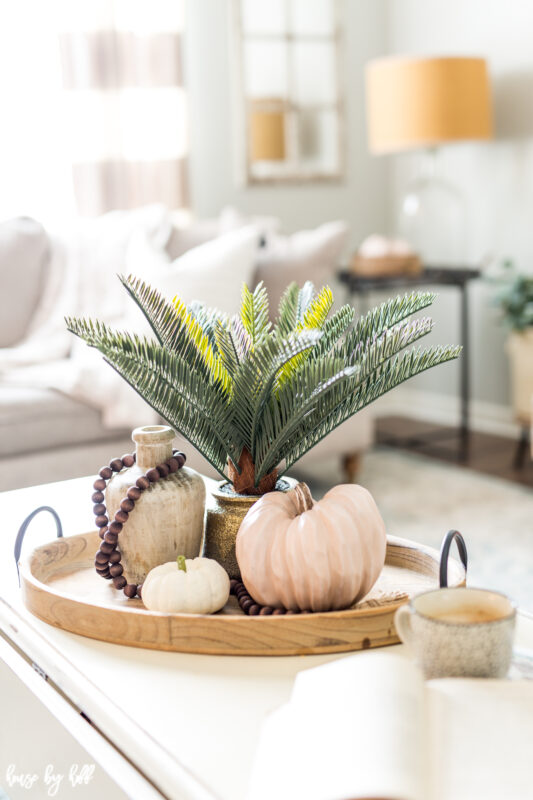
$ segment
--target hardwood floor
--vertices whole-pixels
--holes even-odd
[[[398,416],[387,416],[377,420],[377,443],[390,445],[394,442],[403,449],[429,456],[441,461],[457,464],[490,475],[502,478],[533,488],[533,461],[527,452],[523,468],[517,468],[514,463],[518,440],[473,431],[470,436],[469,454],[466,461],[460,462],[458,458],[458,433],[456,429]],[[408,439],[430,437],[427,442],[417,444],[409,443]]]

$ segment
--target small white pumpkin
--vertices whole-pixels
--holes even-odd
[[[228,601],[230,590],[230,579],[223,567],[213,559],[201,557],[187,559],[183,556],[178,556],[177,560],[157,566],[150,571],[142,586],[142,601],[148,610],[175,613],[210,614],[220,610]]]

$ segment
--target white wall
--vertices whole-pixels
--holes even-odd
[[[530,0],[388,0],[390,53],[417,55],[480,55],[488,59],[494,89],[496,138],[492,143],[466,143],[443,149],[441,156],[446,177],[461,187],[468,203],[469,259],[474,263],[489,255],[499,258],[512,257],[523,270],[533,272],[533,4]],[[473,394],[478,401],[499,404],[508,403],[508,369],[504,349],[504,334],[492,302],[495,290],[480,282],[472,290],[472,322]],[[392,220],[402,189],[416,167],[416,155],[389,157],[392,180],[388,219]],[[440,299],[436,312],[440,340],[455,340],[457,327],[457,308],[449,291]],[[447,367],[418,378],[417,386],[446,393],[455,392],[456,385],[452,369]]]
[[[469,259],[473,264],[488,256],[514,258],[523,270],[533,270],[533,0],[340,0],[344,44],[342,72],[347,101],[347,177],[342,183],[330,185],[247,187],[237,185],[235,157],[236,118],[232,104],[232,71],[230,53],[232,0],[189,0],[185,58],[186,78],[189,89],[191,150],[190,176],[193,213],[200,217],[216,215],[224,205],[232,204],[246,212],[279,216],[286,231],[319,224],[329,219],[344,218],[350,223],[352,248],[373,231],[392,230],[395,211],[403,187],[416,169],[417,155],[375,158],[368,154],[364,110],[364,65],[370,58],[388,53],[421,54],[478,54],[488,58],[494,87],[497,137],[493,143],[463,143],[442,151],[442,163],[446,176],[461,187],[468,202]],[[508,415],[508,367],[504,349],[504,335],[493,303],[494,289],[481,281],[471,288],[472,388],[477,407],[504,420]],[[458,365],[450,363],[410,382],[408,390],[419,389],[427,404],[427,392],[435,392],[452,409],[457,391]],[[458,306],[453,290],[442,290],[432,312],[436,322],[435,342],[458,342]],[[401,389],[390,397],[401,400]]]
[[[367,233],[384,229],[386,217],[387,167],[386,161],[372,158],[367,151],[364,111],[364,65],[368,59],[382,53],[387,45],[386,0],[340,0],[340,12],[344,41],[341,74],[347,102],[347,174],[344,181],[333,184],[313,184],[309,186],[239,186],[236,180],[235,141],[239,134],[235,110],[232,106],[232,62],[229,45],[232,39],[232,0],[188,0],[187,37],[185,55],[186,79],[189,93],[191,150],[190,171],[192,210],[198,217],[215,216],[223,206],[230,204],[248,213],[273,215],[281,218],[286,231],[314,226],[328,220],[346,219],[352,227],[351,238],[354,248]]]

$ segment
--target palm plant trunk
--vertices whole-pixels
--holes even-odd
[[[237,466],[234,465],[231,459],[228,459],[228,476],[233,486],[234,491],[238,494],[249,495],[261,495],[274,490],[276,485],[278,474],[277,468],[275,468],[261,479],[256,487],[255,484],[255,466],[250,453],[247,448],[243,448]]]

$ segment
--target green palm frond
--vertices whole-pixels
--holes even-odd
[[[216,347],[216,332],[219,325],[229,325],[229,316],[217,309],[210,309],[198,301],[194,301],[188,306],[188,310],[198,323],[209,340],[212,347]]]
[[[320,402],[327,399],[332,408],[335,404],[335,397],[339,397],[340,385],[357,374],[358,367],[346,367],[338,360],[316,362],[308,361],[291,383],[285,384],[264,412],[262,424],[262,437],[257,449],[255,464],[257,475],[259,480],[270,471],[272,463],[279,464],[285,457],[285,449],[294,437],[299,437],[307,418],[317,407]]]
[[[233,342],[240,361],[245,360],[249,355],[253,349],[251,340],[239,316],[234,316],[231,320],[230,325]]]
[[[306,312],[313,301],[315,294],[315,288],[311,281],[307,281],[298,293],[296,307],[296,324],[301,323],[303,320]]]
[[[268,335],[270,329],[268,296],[265,287],[261,281],[252,293],[245,284],[243,284],[241,298],[241,306],[240,315],[243,326],[249,337],[251,348],[253,351],[260,342]]]
[[[291,283],[284,292],[280,301],[278,312],[278,318],[274,328],[274,335],[283,338],[295,330],[298,323],[298,314],[300,291],[296,283]]]
[[[154,340],[112,330],[100,322],[67,318],[67,328],[101,352],[105,360],[171,425],[196,447],[222,476],[228,461],[233,464],[236,487],[243,454],[253,464],[255,487],[275,473],[284,461],[286,470],[331,431],[373,401],[412,376],[459,356],[460,347],[409,348],[432,330],[432,322],[428,317],[410,318],[434,302],[432,293],[413,293],[387,301],[357,320],[353,308],[346,305],[330,316],[334,298],[328,286],[317,292],[309,281],[300,289],[292,283],[281,297],[277,321],[271,326],[267,292],[261,283],[253,292],[243,287],[240,314],[231,317],[196,302],[188,307],[177,297],[171,302],[145,283],[131,276],[120,280],[144,314],[154,334]]]
[[[370,311],[358,320],[339,348],[339,356],[346,358],[352,358],[354,352],[361,342],[366,343],[382,335],[383,332],[407,318],[431,305],[435,301],[436,294],[428,292],[414,292],[409,294],[390,299]]]
[[[223,475],[228,456],[238,459],[242,445],[239,434],[232,421],[225,393],[218,382],[206,379],[201,369],[191,369],[189,363],[173,352],[143,337],[110,330],[105,324],[88,320],[67,319],[68,329],[99,350],[107,361],[149,404],[159,414],[193,443],[218,472]],[[198,367],[202,362],[202,355],[198,353]]]
[[[214,333],[215,337],[215,341],[221,360],[230,376],[234,381],[240,362],[243,357],[242,350],[236,339],[236,335],[229,322],[225,324],[219,320]]]
[[[270,471],[272,463],[278,463],[282,458],[289,459],[290,434],[297,428],[299,437],[304,432],[316,444],[323,436],[315,440],[313,434],[315,421],[325,420],[325,431],[329,433],[328,424],[336,425],[331,415],[334,410],[344,413],[348,408],[347,419],[359,410],[347,402],[356,390],[369,379],[372,386],[378,383],[380,367],[410,345],[429,333],[434,325],[428,317],[399,323],[392,328],[384,330],[381,336],[374,338],[372,342],[358,347],[352,357],[351,362],[338,356],[308,364],[305,369],[299,372],[296,379],[283,388],[278,394],[274,412],[276,416],[276,425],[269,417],[272,407],[265,412],[265,439],[260,450],[261,454],[256,463],[257,472],[259,479]],[[443,361],[458,355],[458,350],[455,355],[443,354]],[[418,361],[413,367],[413,374],[418,374]],[[438,353],[437,349],[429,348],[428,353]],[[391,385],[382,392],[390,391]]]
[[[326,320],[321,328],[322,332],[321,340],[311,354],[313,358],[321,358],[330,352],[337,343],[345,334],[352,324],[355,316],[355,309],[351,306],[345,305]]]
[[[258,345],[250,356],[240,364],[235,377],[233,390],[234,394],[233,402],[235,419],[240,429],[249,433],[245,444],[254,459],[256,447],[256,441],[265,406],[269,399],[280,370],[299,355],[313,347],[320,337],[320,332],[312,330],[300,333],[284,340],[279,340],[273,337],[266,338]]]
[[[330,310],[333,304],[333,296],[329,287],[323,287],[319,293],[315,294],[313,284],[307,282],[301,292],[297,303],[296,314],[297,321],[294,330],[299,333],[308,330],[320,330],[326,322]],[[281,386],[295,374],[302,366],[311,353],[306,350],[286,363],[278,375],[277,386]]]
[[[319,407],[316,412],[306,417],[303,435],[295,437],[284,453],[286,471],[307,452],[332,431],[356,413],[392,389],[409,379],[435,366],[457,358],[462,348],[458,346],[438,346],[420,350],[416,350],[401,355],[377,368],[363,383],[357,386],[357,376],[353,377],[354,387],[351,392],[349,385],[345,387],[340,400],[329,409],[325,406]]]
[[[119,275],[119,279],[144,315],[160,344],[172,349],[174,341],[173,336],[178,325],[178,321],[175,309],[157,290],[153,289],[142,281],[131,276],[125,276]]]
[[[215,310],[209,316],[205,311],[203,320],[196,317],[179,298],[175,298],[174,303],[170,304],[156,291],[142,281],[131,276],[125,277],[120,276],[120,280],[144,314],[161,345],[178,354],[190,363],[191,367],[198,368],[198,355],[199,353],[207,371],[228,393],[230,386],[229,377],[222,361],[210,340],[209,331],[205,331],[201,323],[220,315]]]
[[[209,337],[204,331],[201,325],[193,315],[188,311],[187,306],[177,297],[174,304],[180,325],[182,348],[179,341],[173,351],[177,353],[190,353],[192,347],[201,357],[208,369],[214,381],[218,382],[226,392],[230,393],[231,379],[218,352],[211,344]]]
[[[324,324],[327,318],[333,304],[333,295],[329,286],[325,286],[321,290],[307,305],[305,309],[301,314],[301,320],[297,326],[297,330],[312,329],[321,328]]]
[[[379,366],[387,360],[416,341],[430,333],[433,327],[432,319],[426,318],[411,320],[399,323],[393,327],[385,330],[378,338],[371,342],[367,342],[366,346],[359,345],[352,356],[351,362],[359,365],[361,369],[360,380],[369,375]]]

